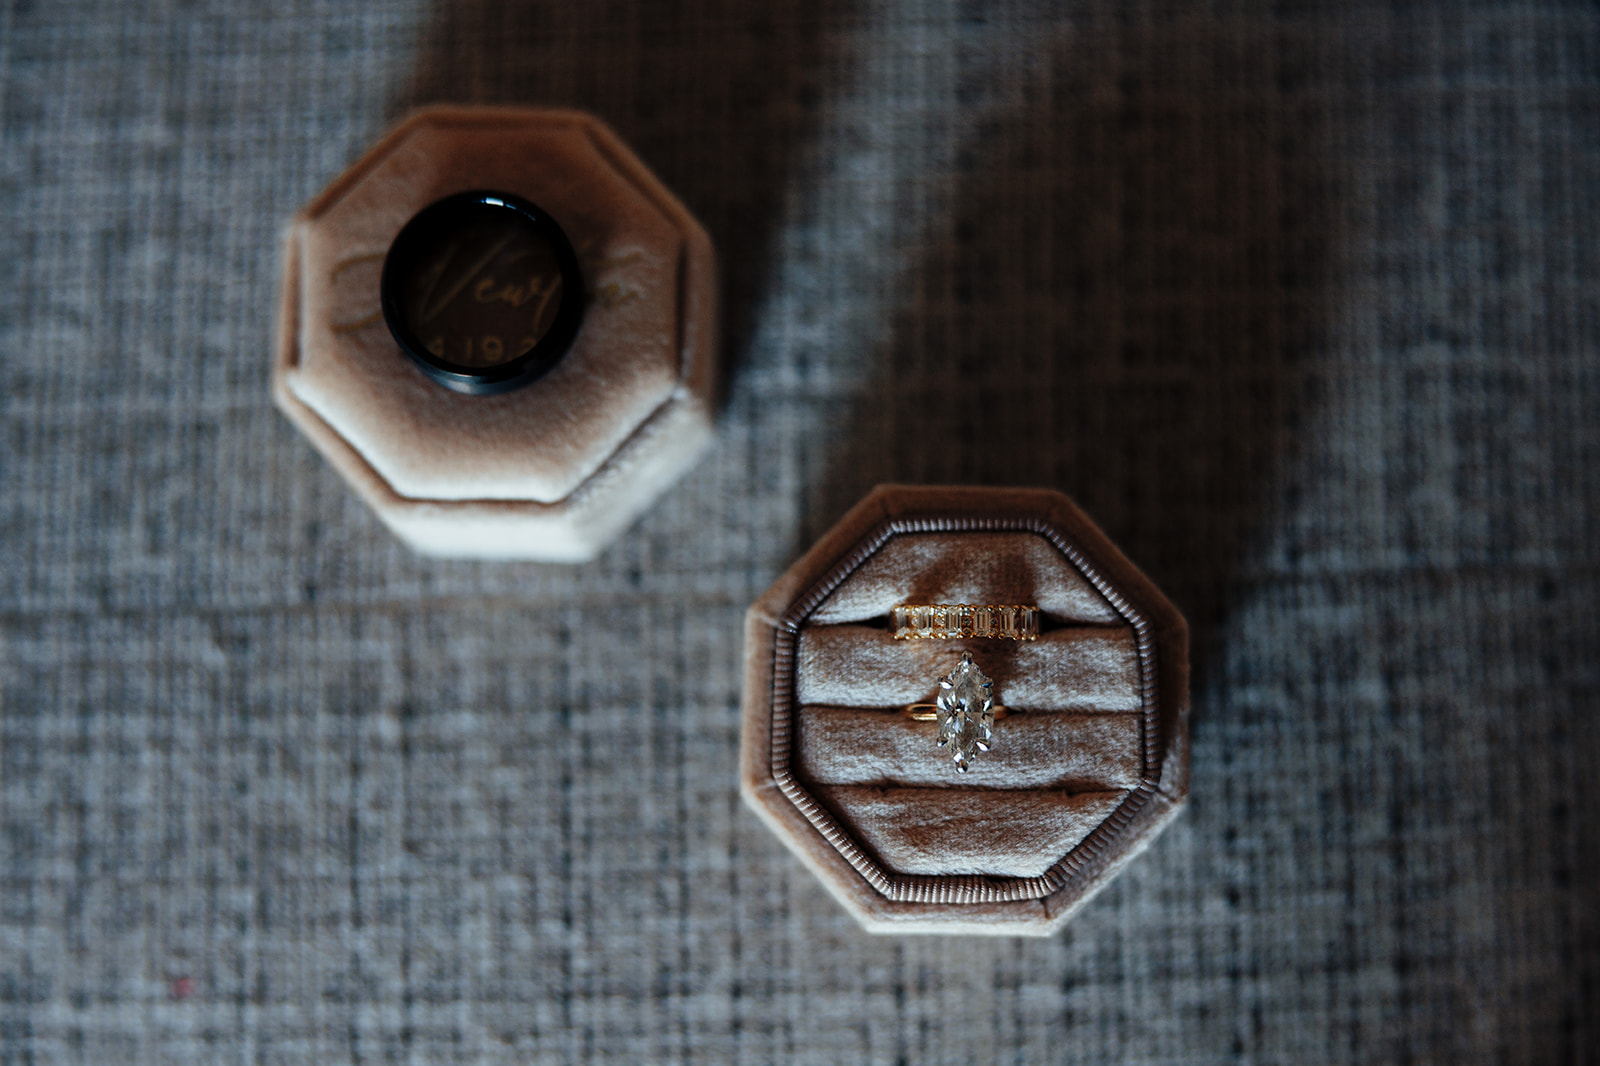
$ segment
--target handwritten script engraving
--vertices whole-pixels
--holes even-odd
[[[534,255],[534,250],[509,247],[516,234],[502,235],[477,256],[465,251],[462,240],[449,241],[413,280],[409,289],[420,311],[411,321],[418,327],[435,323],[459,298],[469,298],[468,306],[497,307],[516,312],[524,328],[509,334],[517,338],[515,346],[509,344],[505,333],[459,329],[475,317],[464,308],[445,317],[465,320],[448,324],[443,330],[423,331],[432,353],[471,365],[491,365],[532,349],[548,327],[547,316],[553,314],[562,290],[561,276],[548,271],[518,272],[513,267]],[[622,279],[602,275],[644,260],[644,254],[637,249],[597,255],[589,241],[578,247],[583,275],[592,282],[584,295],[590,306],[610,310],[642,298],[645,290]],[[328,271],[328,283],[332,288],[359,266],[382,263],[387,252],[362,252],[341,259]],[[360,318],[332,323],[329,328],[336,335],[353,334],[378,325],[383,317],[380,306]],[[372,304],[377,304],[378,271],[372,271],[370,279],[364,271],[354,283],[361,288],[372,287]]]

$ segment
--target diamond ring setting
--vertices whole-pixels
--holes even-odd
[[[958,772],[966,773],[976,753],[989,751],[994,735],[994,721],[1005,716],[1007,709],[993,701],[993,681],[986,676],[974,661],[970,653],[963,652],[960,662],[938,683],[939,689],[934,704],[912,704],[905,709],[915,721],[938,721],[938,747],[947,748]]]

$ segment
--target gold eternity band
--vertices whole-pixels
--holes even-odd
[[[892,608],[893,638],[898,639],[945,639],[990,638],[1026,641],[1037,640],[1039,633],[1039,611],[1037,607],[1018,605],[995,605],[937,604],[923,605],[903,604]]]

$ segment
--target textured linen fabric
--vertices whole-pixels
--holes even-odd
[[[1584,1062],[1600,1056],[1600,812],[1590,778],[1600,755],[1600,542],[1590,524],[1600,490],[1600,13],[1590,4],[731,3],[151,3],[19,3],[0,11],[0,1063],[671,1062]],[[1193,779],[1189,809],[1057,938],[1039,941],[868,938],[736,798],[741,613],[797,555],[876,482],[1045,485],[1071,494],[1186,613],[1193,633]],[[723,262],[729,381],[714,451],[622,540],[584,567],[423,561],[402,548],[268,402],[268,348],[281,226],[402,113],[431,101],[579,106],[607,120],[709,228]]]

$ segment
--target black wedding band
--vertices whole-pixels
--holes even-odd
[[[569,350],[583,318],[584,287],[576,252],[563,230],[549,214],[526,199],[500,192],[472,191],[451,195],[424,208],[401,229],[385,257],[380,287],[383,317],[398,345],[429,378],[457,392],[478,395],[501,393],[532,383],[555,367]]]

